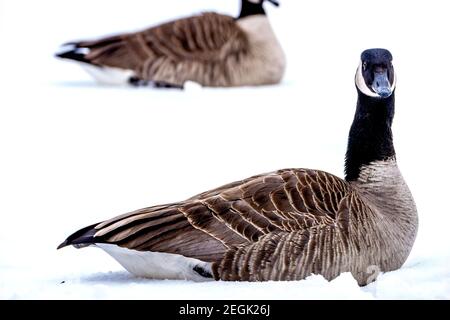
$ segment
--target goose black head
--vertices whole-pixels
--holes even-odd
[[[276,0],[243,0],[243,2],[250,2],[250,3],[262,5],[263,3],[267,1],[274,5],[278,7],[279,6],[279,2]]]
[[[387,49],[369,49],[362,52],[361,57],[361,61],[356,73],[355,82],[359,92],[367,96],[380,99],[389,98],[395,90],[396,81],[396,77],[392,63],[392,55]]]
[[[278,7],[280,3],[276,0],[242,0],[241,7],[241,12],[238,18],[238,19],[260,14],[265,15],[265,10],[264,12],[263,4],[267,1]]]

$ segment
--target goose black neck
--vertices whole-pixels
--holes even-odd
[[[241,11],[239,16],[238,19],[244,18],[253,15],[261,14],[265,15],[265,13],[262,2],[260,3],[254,3],[247,0],[242,0],[241,3]]]
[[[395,99],[394,92],[390,97],[382,99],[366,96],[358,90],[358,101],[355,116],[350,130],[345,165],[345,177],[347,181],[353,181],[358,179],[362,166],[367,165],[374,161],[382,160],[386,160],[395,156],[392,133],[391,127],[394,115]]]

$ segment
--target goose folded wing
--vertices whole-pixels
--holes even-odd
[[[84,229],[68,239],[66,244],[85,243],[111,243],[133,250],[173,253],[212,262],[221,260],[225,253],[231,249],[250,245],[270,234],[299,231],[336,224],[337,218],[341,203],[348,193],[348,187],[344,181],[331,175],[318,171],[298,169],[289,169],[257,176],[206,192],[182,202],[146,208],[122,215]]]
[[[156,27],[148,29],[135,35],[142,38],[143,42],[147,47],[150,54],[148,58],[163,57],[172,60],[173,62],[189,60],[212,62],[221,60],[227,55],[240,52],[247,47],[247,38],[244,32],[236,23],[232,17],[225,15],[207,12],[203,14],[181,19],[166,23]]]
[[[142,76],[150,72],[152,68],[160,68],[166,64],[175,64],[188,61],[195,61],[212,63],[222,60],[225,56],[244,51],[247,46],[247,39],[245,33],[237,25],[232,17],[214,13],[205,13],[198,15],[173,21],[138,32],[114,36],[95,41],[87,41],[76,43],[77,48],[87,48],[89,52],[84,57],[85,61],[96,65],[113,67],[134,70]]]

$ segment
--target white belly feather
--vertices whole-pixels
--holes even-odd
[[[111,67],[100,67],[86,63],[81,62],[80,65],[98,82],[102,84],[109,85],[125,85],[129,84],[130,78],[134,76],[135,72],[131,70],[117,68]]]
[[[212,274],[211,264],[197,259],[185,257],[177,254],[132,250],[120,247],[116,245],[99,243],[95,245],[104,250],[122,265],[126,270],[135,275],[141,277],[157,279],[174,279],[200,281],[211,281],[213,278],[203,276],[194,270],[194,267],[199,267]]]

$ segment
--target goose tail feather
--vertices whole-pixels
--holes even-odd
[[[97,231],[94,227],[98,225],[98,223],[81,229],[77,231],[71,235],[58,246],[57,249],[60,249],[70,245],[72,245],[77,248],[80,248],[88,246],[98,242],[94,240],[94,236]]]
[[[90,48],[83,46],[83,42],[68,42],[60,46],[60,48],[56,54],[55,52],[55,57],[65,59],[86,63],[91,63],[87,57],[86,57],[89,52],[90,52]]]

